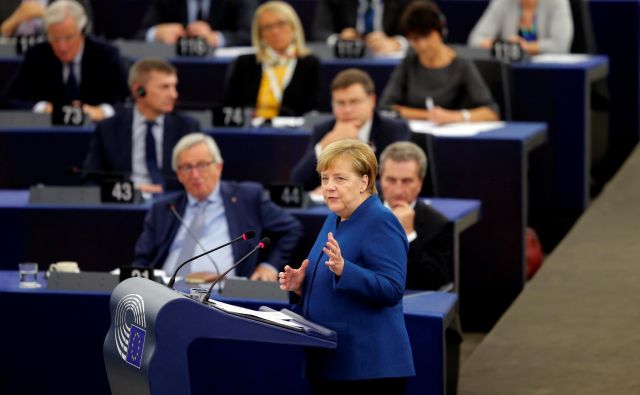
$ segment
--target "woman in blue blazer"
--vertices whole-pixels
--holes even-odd
[[[318,161],[317,169],[320,174],[324,200],[332,212],[326,220],[307,258],[297,270],[287,265],[279,275],[281,289],[293,292],[301,298],[298,307],[306,318],[336,331],[338,341],[336,350],[308,350],[306,372],[311,386],[311,393],[331,393],[375,389],[384,393],[404,393],[406,378],[415,374],[411,349],[404,321],[402,299],[405,285],[408,244],[403,228],[391,211],[384,207],[377,195],[375,184],[377,163],[374,153],[368,145],[358,140],[342,140],[330,144],[322,153]]]

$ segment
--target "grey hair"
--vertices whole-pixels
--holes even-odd
[[[202,143],[205,143],[210,152],[214,163],[223,163],[223,159],[216,143],[213,138],[203,133],[195,132],[186,135],[180,139],[173,149],[172,158],[172,169],[177,172],[178,168],[178,158],[181,153],[195,145]]]
[[[413,142],[405,141],[398,141],[386,147],[380,155],[380,174],[383,174],[385,162],[388,158],[396,162],[401,162],[416,161],[419,166],[419,174],[420,178],[424,178],[426,175],[428,163],[427,158],[422,148]]]
[[[43,18],[45,30],[51,25],[63,22],[69,15],[75,19],[78,29],[81,31],[88,25],[88,17],[82,5],[76,1],[72,0],[57,0],[50,4],[45,11]]]

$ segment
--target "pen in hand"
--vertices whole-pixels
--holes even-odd
[[[425,106],[428,112],[427,119],[430,119],[432,115],[432,111],[434,108],[434,101],[432,97],[431,96],[427,96],[425,102]]]

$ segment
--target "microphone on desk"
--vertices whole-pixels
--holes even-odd
[[[255,236],[255,231],[250,230],[230,241],[214,248],[206,251],[187,260],[178,265],[173,274],[167,285],[167,287],[172,289],[175,282],[178,271],[184,266],[188,263],[217,250],[241,240],[249,240]],[[210,288],[209,293],[212,292]],[[217,281],[213,283],[214,285]]]
[[[203,303],[207,304],[214,286],[227,276],[229,273],[242,263],[254,253],[260,249],[264,249],[266,247],[270,244],[270,239],[267,237],[265,237],[249,252],[239,260],[235,263],[227,270],[214,281],[209,288],[203,299]]]

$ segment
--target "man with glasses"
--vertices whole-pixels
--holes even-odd
[[[136,104],[132,108],[124,109],[115,116],[97,124],[83,168],[86,179],[94,181],[105,177],[118,178],[129,178],[140,191],[146,193],[159,193],[169,189],[180,188],[170,168],[172,149],[182,136],[200,129],[199,123],[190,117],[174,112],[175,103],[178,97],[177,87],[178,79],[175,67],[162,59],[147,58],[139,60],[131,68],[129,74],[129,85]]]
[[[85,35],[88,23],[88,18],[82,6],[74,0],[57,0],[47,7],[44,16],[44,23],[48,41],[36,45],[28,50],[20,67],[6,91],[4,95],[9,107],[32,108],[34,112],[52,113],[54,105],[78,103],[91,120],[98,121],[115,114],[114,105],[123,102],[128,95],[125,70],[118,51],[115,47]]]
[[[345,139],[359,139],[370,144],[377,156],[391,143],[410,139],[410,130],[406,122],[382,117],[375,112],[376,98],[374,84],[369,75],[362,70],[351,68],[342,71],[336,75],[331,86],[333,119],[320,123],[314,127],[306,153],[300,161],[294,168],[290,176],[290,183],[303,185],[305,190],[312,190],[320,186],[320,180],[316,170],[316,161],[324,148],[335,141]]]
[[[258,241],[266,232],[278,240],[270,248],[264,261],[259,261],[258,256],[254,254],[244,263],[236,268],[232,276],[248,277],[252,280],[276,281],[278,272],[288,261],[303,233],[302,225],[293,217],[264,196],[261,184],[249,182],[242,183],[222,181],[223,160],[218,146],[210,136],[200,133],[192,133],[183,137],[173,149],[172,166],[185,191],[168,195],[155,202],[146,217],[143,232],[136,243],[133,265],[163,269],[170,275],[180,263],[207,250],[230,241],[248,230],[254,230]],[[183,274],[192,273],[186,278],[204,282],[211,281],[250,251],[256,242],[238,242],[192,262],[179,273]]]

